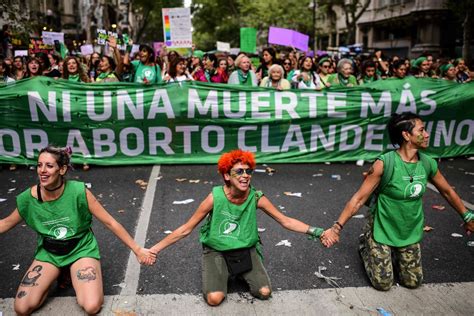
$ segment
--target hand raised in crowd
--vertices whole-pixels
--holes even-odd
[[[117,46],[117,39],[113,36],[109,36],[108,40],[109,46],[115,49]]]
[[[145,248],[140,248],[140,250],[136,253],[135,254],[139,263],[145,265],[153,265],[156,261],[156,254],[149,249]]]

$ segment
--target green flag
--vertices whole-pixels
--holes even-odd
[[[256,36],[257,30],[254,28],[241,28],[240,31],[240,51],[243,52],[252,53],[256,53]]]

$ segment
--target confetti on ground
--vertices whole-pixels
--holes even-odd
[[[326,165],[330,165],[332,163],[328,162],[325,162]]]
[[[379,315],[384,316],[392,316],[392,313],[391,313],[380,307],[378,308],[376,308],[376,309],[379,314]]]
[[[258,228],[258,232],[264,232],[267,230],[264,228]]]
[[[286,209],[285,208],[284,206],[280,205],[278,205],[278,208],[282,210]]]
[[[265,170],[268,175],[274,175],[272,174],[276,172],[276,171],[275,169],[270,167],[266,167],[266,168]]]
[[[163,233],[167,234],[171,234],[172,232],[173,231],[167,230]]]
[[[457,238],[462,238],[463,236],[463,235],[456,233],[452,233],[451,236]]]
[[[92,187],[92,184],[90,183],[85,183],[85,186],[89,189],[93,188]]]
[[[466,175],[474,175],[474,172],[465,172]]]
[[[314,273],[318,278],[323,279],[330,285],[334,287],[339,288],[339,286],[336,281],[336,280],[340,280],[342,278],[333,277],[329,277],[322,274],[322,271],[324,271],[328,269],[324,266],[319,266],[317,271]]]
[[[0,197],[0,202],[4,202],[8,199],[1,198]]]
[[[442,205],[432,205],[432,209],[438,210],[441,211],[445,210],[446,207]]]
[[[430,226],[424,226],[423,231],[425,232],[429,232],[433,230],[434,228]]]
[[[348,269],[349,269],[350,266],[349,265],[345,265],[345,268]]]
[[[324,175],[321,173],[316,173],[318,174],[314,174],[311,176],[316,177],[320,177]]]
[[[20,264],[13,264],[12,266],[12,270],[19,270],[20,266]]]
[[[298,192],[295,193],[291,192],[284,192],[285,195],[289,196],[300,197],[300,198],[302,197],[302,193]]]
[[[194,199],[185,199],[187,200],[178,201],[174,201],[173,204],[188,204],[194,201]]]
[[[16,188],[12,188],[8,189],[8,192],[11,192],[16,190]]]
[[[183,182],[187,180],[187,178],[176,178],[176,181],[179,182]]]
[[[160,175],[161,176],[156,177],[155,180],[160,180],[164,177]]]
[[[201,181],[198,179],[194,180],[189,180],[189,183],[198,183]]]
[[[360,214],[352,216],[352,218],[358,218],[359,219],[364,218],[366,217],[362,214]]]
[[[124,213],[126,211],[122,209],[121,209],[117,211],[120,213]]]
[[[363,166],[365,161],[363,160],[357,160],[356,163],[357,166]]]
[[[141,179],[139,179],[135,181],[135,183],[141,186],[146,186],[148,183],[145,181]]]
[[[122,283],[111,285],[114,287],[118,287],[122,288],[122,289],[126,287],[126,283],[124,282],[120,282]]]
[[[259,173],[265,173],[266,172],[265,169],[255,169],[254,172]]]
[[[341,180],[341,176],[338,174],[334,174],[330,176],[332,177],[330,178],[337,180]]]
[[[467,244],[467,246],[472,247],[474,247],[474,241],[468,241]]]
[[[275,245],[276,246],[284,246],[291,247],[291,242],[290,242],[287,240],[282,240]]]

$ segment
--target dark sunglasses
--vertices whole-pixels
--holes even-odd
[[[243,176],[244,173],[250,176],[253,174],[254,170],[249,168],[247,169],[239,168],[237,169],[231,169],[231,172],[238,176]]]
[[[329,66],[325,65],[327,66],[319,66],[322,68],[329,68]]]
[[[291,63],[289,62],[286,62],[282,64],[286,65],[291,65]]]

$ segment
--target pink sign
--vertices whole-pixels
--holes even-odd
[[[162,49],[165,43],[163,42],[153,42],[153,47],[155,54],[155,56],[159,56]]]
[[[271,26],[269,30],[269,36],[268,41],[270,44],[274,44],[286,46],[291,46],[306,52],[308,49],[309,36],[298,32],[293,30],[282,28],[275,27]]]

